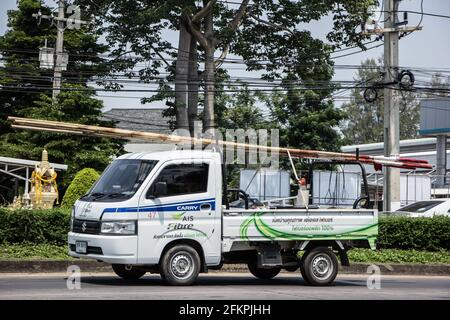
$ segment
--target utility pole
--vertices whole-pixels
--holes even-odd
[[[56,21],[57,33],[56,43],[54,50],[46,47],[42,48],[40,53],[41,67],[47,67],[50,61],[55,61],[53,68],[54,71],[52,97],[54,101],[55,101],[58,94],[60,93],[62,80],[62,71],[66,70],[68,62],[68,55],[64,51],[64,31],[66,27],[70,29],[79,29],[81,24],[88,24],[88,22],[79,19],[80,13],[78,6],[69,6],[66,11],[73,14],[67,18],[65,16],[66,9],[65,4],[65,0],[58,0],[58,16],[50,15],[43,15],[40,10],[37,14],[33,14],[32,16],[38,19],[38,23],[40,23],[41,19],[46,19],[52,21]],[[57,59],[52,59],[54,55]],[[50,54],[52,57],[48,58]]]
[[[399,33],[396,27],[396,14],[400,0],[384,0],[385,15],[384,29],[394,29],[384,33],[384,83],[395,83],[398,78],[399,50],[398,45],[399,37]],[[400,128],[398,91],[392,88],[392,85],[385,85],[384,90],[384,156],[398,156],[400,153],[399,138],[400,134],[399,126]],[[385,167],[383,193],[384,197],[383,206],[383,211],[392,211],[400,208],[400,169]]]
[[[62,69],[63,51],[64,31],[65,27],[64,16],[65,7],[64,0],[59,0],[58,5],[58,18],[56,26],[57,26],[57,36],[55,52],[56,54],[56,61],[54,69],[53,86],[53,93],[52,95],[54,101],[60,92],[62,76]]]
[[[371,30],[364,30],[364,34],[384,34],[384,74],[383,82],[384,115],[384,156],[394,158],[399,157],[400,151],[400,129],[399,100],[399,81],[399,32],[412,32],[423,28],[419,26],[414,27],[400,26],[408,24],[407,15],[405,12],[403,22],[399,22],[397,16],[399,4],[401,0],[384,0],[384,27]],[[392,211],[400,208],[400,169],[391,167],[384,167],[383,200],[383,211]]]

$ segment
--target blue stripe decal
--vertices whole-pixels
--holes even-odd
[[[209,204],[211,208],[211,210],[215,210],[215,203],[216,202],[212,201],[211,202],[191,203],[185,203],[176,205],[168,206],[155,207],[143,208],[140,209],[139,212],[157,212],[176,211],[200,211],[200,207],[205,204]]]
[[[187,201],[175,203],[171,203],[163,204],[141,207],[133,207],[111,208],[107,208],[103,210],[103,213],[120,212],[120,213],[139,212],[150,212],[181,211],[200,211],[200,207],[205,204],[209,204],[211,206],[211,210],[215,210],[215,198],[209,198],[211,199],[195,200]]]
[[[202,202],[215,201],[215,198],[210,198],[208,199],[192,200],[188,201],[176,202],[175,203],[159,204],[150,206],[142,207],[145,208],[157,207],[166,206],[171,206],[181,204],[195,203]]]

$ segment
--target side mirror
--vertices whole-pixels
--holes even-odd
[[[153,197],[158,197],[167,195],[167,183],[165,182],[157,182],[155,186]]]

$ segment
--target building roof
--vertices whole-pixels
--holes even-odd
[[[432,136],[445,135],[450,136],[450,98],[435,98],[433,99],[428,99],[420,101],[420,127],[419,134],[423,136]]]
[[[41,161],[29,160],[25,159],[21,159],[6,157],[0,157],[0,164],[3,165],[15,166],[28,167],[34,168],[35,166],[40,164]],[[68,166],[63,164],[49,163],[51,168],[52,167],[57,170],[67,170]]]
[[[129,108],[114,108],[107,111],[103,112],[102,120],[107,121],[115,121],[116,128],[139,131],[152,132],[166,134],[170,134],[171,132],[168,122],[174,118],[163,117],[163,111],[167,109],[159,108],[161,109],[153,108]]]
[[[400,152],[402,155],[412,153],[417,153],[431,151],[436,151],[436,138],[421,138],[417,139],[400,140]],[[363,154],[370,155],[383,155],[384,151],[384,145],[383,141],[378,143],[374,143],[354,145],[348,145],[341,148],[342,152],[351,153],[355,153],[358,147],[359,151]],[[447,148],[450,149],[450,140],[447,144]]]

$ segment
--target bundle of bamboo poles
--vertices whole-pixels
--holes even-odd
[[[432,169],[432,165],[424,160],[396,157],[391,157],[360,155],[345,153],[311,150],[288,148],[240,143],[229,141],[193,138],[189,136],[171,135],[121,129],[72,123],[44,120],[14,117],[8,117],[8,120],[12,122],[12,127],[16,129],[21,129],[71,134],[139,140],[161,143],[166,143],[200,145],[214,145],[218,144],[223,147],[228,147],[239,149],[277,153],[281,155],[301,158],[324,159],[342,161],[357,161],[367,164],[373,164],[378,169],[382,166],[412,169]]]

